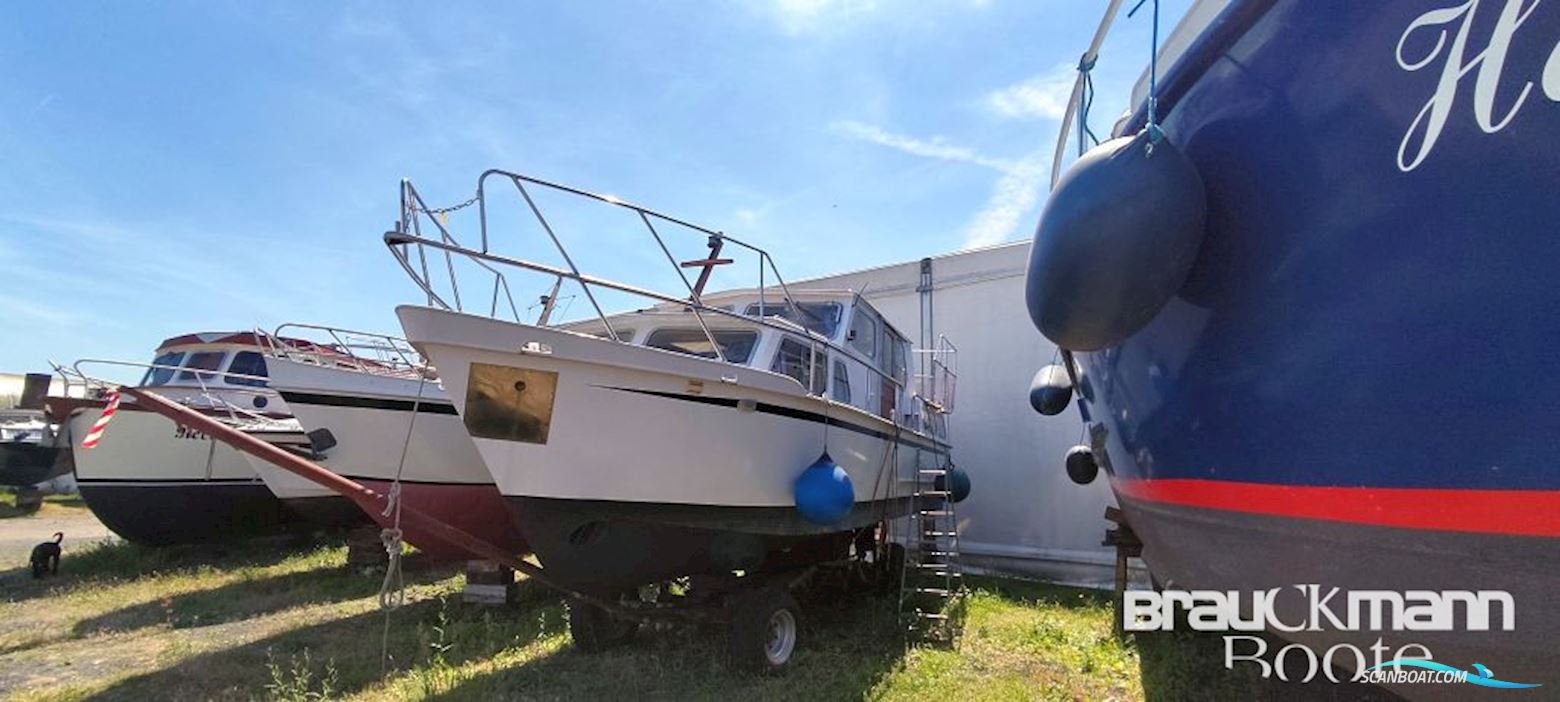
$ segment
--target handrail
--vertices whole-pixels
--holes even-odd
[[[278,326],[271,335],[262,335],[270,345],[271,355],[281,358],[317,358],[352,364],[356,370],[371,373],[388,370],[388,375],[409,375],[424,376],[433,370],[406,339],[385,334],[306,323],[289,322]],[[283,331],[289,329],[305,330],[325,333],[333,341],[334,347],[324,346],[313,340],[301,336],[297,338],[315,348],[300,348],[288,343]],[[379,352],[379,359],[360,356],[356,350],[367,350]],[[315,349],[321,349],[338,354],[321,353]],[[361,337],[362,341],[356,341],[351,337]],[[371,368],[369,364],[384,368]]]
[[[1104,16],[1096,30],[1088,48],[1080,58],[1079,69],[1063,117],[1051,165],[1050,190],[1054,190],[1060,177],[1063,158],[1066,148],[1073,120],[1080,104],[1088,73],[1098,56],[1099,50],[1120,7],[1122,0],[1110,0]]]
[[[422,239],[420,218],[416,213],[432,213],[408,179],[403,179],[401,191],[401,215],[397,222],[398,228]],[[506,280],[502,274],[480,262],[476,263],[493,274],[495,278],[490,316],[497,316],[498,293],[501,286],[510,305],[513,316],[519,322],[519,313]],[[461,308],[457,281],[451,257],[447,255],[446,261],[457,309]],[[459,244],[443,221],[433,217],[433,224],[440,231],[441,240]],[[423,272],[423,278],[429,280],[426,258],[419,248],[419,259]],[[423,286],[430,298],[430,303],[437,300],[442,307],[449,308],[428,286]],[[478,203],[485,212],[485,203],[479,192]],[[408,261],[402,263],[415,278],[416,274],[411,270]],[[485,233],[485,213],[483,219]]]
[[[106,387],[119,387],[127,385],[91,376],[81,369],[82,364],[93,364],[177,371],[190,371],[199,387],[200,395],[209,402],[212,409],[225,409],[232,421],[239,421],[237,414],[245,414],[250,420],[268,422],[273,420],[258,413],[239,407],[216,395],[207,385],[203,375],[236,377],[268,383],[269,379],[265,377],[217,370],[193,369],[181,366],[107,359],[86,358],[75,361],[70,368],[86,383],[94,382]],[[222,392],[265,397],[280,396],[273,390],[256,390],[248,388],[221,388]],[[188,388],[191,386],[162,384],[147,388]],[[63,369],[56,367],[64,376]]]
[[[780,324],[765,318],[757,318],[717,307],[711,307],[643,288],[584,274],[577,275],[557,267],[496,254],[467,249],[457,246],[392,231],[384,233],[384,242],[390,247],[415,245],[431,247],[443,251],[503,265],[507,265],[574,280],[583,286],[594,285],[671,304],[684,306],[698,312],[710,313],[737,320],[743,323],[772,329],[793,334],[804,334],[813,342],[854,358],[846,348],[804,327],[798,328],[794,323]],[[897,389],[903,389],[906,384],[872,364],[863,363],[869,370],[890,383]],[[407,261],[403,256],[397,255],[397,260]],[[711,335],[711,344],[718,347]]]
[[[800,380],[757,362],[742,364],[754,370],[788,377],[808,395],[830,398],[828,350],[853,366],[866,367],[870,394],[874,392],[894,398],[887,414],[871,407],[857,407],[882,416],[898,425],[914,416],[943,415],[950,411],[953,373],[941,361],[936,365],[944,388],[935,402],[909,392],[912,368],[895,370],[875,360],[863,358],[845,345],[808,329],[802,316],[819,318],[798,302],[772,256],[764,249],[721,232],[617,198],[501,169],[487,169],[478,178],[475,197],[451,209],[429,209],[411,181],[402,179],[400,220],[382,237],[395,260],[426,296],[429,306],[465,313],[454,260],[459,255],[494,277],[494,292],[487,316],[498,317],[498,293],[509,291],[507,274],[516,269],[550,279],[551,292],[542,298],[542,311],[535,323],[522,321],[511,297],[510,304],[516,323],[568,329],[583,322],[550,323],[558,293],[565,280],[578,284],[591,303],[596,318],[589,323],[604,330],[604,338],[623,343],[615,327],[625,323],[623,314],[608,315],[597,295],[597,288],[644,298],[693,316],[716,361],[729,362],[708,315],[734,320],[749,328],[778,330],[808,342],[810,376]],[[581,270],[566,248],[555,223],[566,220],[544,216],[541,190],[550,190],[631,212],[671,265],[687,294],[674,295],[590,275]],[[704,237],[711,251],[707,259],[716,259],[721,246],[728,243],[757,258],[759,315],[750,315],[706,304],[702,284],[693,284],[662,234],[669,224]],[[490,177],[509,181],[524,203],[521,218],[533,220],[563,259],[561,264],[546,263],[495,253],[490,226]],[[446,213],[475,203],[481,244],[467,247],[452,235]],[[428,257],[444,256],[448,286],[437,280]],[[765,314],[775,291],[780,297],[772,305],[794,311],[794,320]],[[426,214],[433,228],[425,237],[421,221]],[[938,435],[935,420],[923,429]],[[915,383],[924,384],[926,379],[916,376]]]
[[[651,220],[655,219],[697,232],[711,239],[732,244],[758,255],[760,280],[759,293],[761,306],[767,305],[764,280],[766,266],[781,288],[783,299],[789,304],[793,302],[790,289],[768,252],[754,245],[716,230],[608,195],[596,193],[555,182],[501,169],[487,169],[479,176],[475,199],[478,206],[481,243],[480,253],[492,253],[488,223],[487,180],[491,177],[506,177],[520,194],[538,223],[547,234],[572,273],[580,276],[580,271],[525,186],[530,184],[570,194],[634,212],[663,251],[689,291],[689,299],[696,303],[693,310],[697,317],[702,309],[701,296],[688,281]],[[403,180],[402,219],[397,230],[423,238],[416,211],[430,212],[409,180]],[[424,253],[419,249],[422,277],[430,283],[423,288],[431,302],[448,309],[452,307],[432,290]],[[582,283],[582,287],[608,332],[616,339],[616,334],[608,317],[589,287]],[[462,309],[450,257],[446,251],[447,268],[452,279],[451,292],[456,304],[453,309]],[[699,322],[720,360],[726,360],[701,316]],[[435,220],[443,241],[459,245],[443,222]],[[408,260],[402,261],[403,268],[416,279],[418,275]],[[408,209],[408,193],[417,206],[413,209]],[[496,290],[495,286],[495,309],[489,316],[496,316]],[[504,288],[508,295],[507,280],[503,280]]]
[[[1099,51],[1119,9],[1122,0],[1111,0],[1091,40],[1089,47],[1080,58],[1078,73],[1064,113],[1053,156],[1048,191],[1054,191],[1060,179],[1062,163],[1073,119],[1079,108],[1085,83],[1098,57]],[[1076,386],[1078,373],[1073,353],[1067,349],[1058,349],[1070,378]],[[1078,152],[1081,157],[1084,150],[1081,138]],[[1156,28],[1157,32],[1157,7],[1156,3]],[[1080,125],[1080,129],[1084,129],[1086,125]],[[1151,50],[1157,51],[1157,45]]]
[[[918,382],[917,396],[941,414],[952,414],[958,376],[957,369],[957,346],[945,335],[939,335],[936,345],[929,349],[915,349],[913,353],[929,356],[926,373],[915,375]],[[930,385],[929,393],[926,389]]]

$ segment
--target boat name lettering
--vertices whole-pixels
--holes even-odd
[[[1497,97],[1512,39],[1539,4],[1537,0],[1506,0],[1485,49],[1469,56],[1468,47],[1473,21],[1482,0],[1467,0],[1461,4],[1425,12],[1411,21],[1397,42],[1395,59],[1401,69],[1411,72],[1429,68],[1439,59],[1440,76],[1433,92],[1406,131],[1398,149],[1397,164],[1402,172],[1412,171],[1424,162],[1435,146],[1448,119],[1463,77],[1477,69],[1474,81],[1472,109],[1478,125],[1487,135],[1499,132],[1510,124],[1530,96],[1534,83],[1527,80],[1513,96],[1509,87],[1500,101],[1506,108],[1497,107]],[[1542,90],[1550,100],[1560,102],[1560,42],[1550,53],[1540,78]]]
[[[174,438],[197,440],[205,440],[210,438],[208,435],[201,431],[188,426],[181,423],[176,425],[174,433]]]

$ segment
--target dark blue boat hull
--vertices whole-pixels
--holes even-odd
[[[1314,583],[1347,588],[1511,590],[1517,602],[1517,631],[1420,639],[1450,665],[1486,664],[1504,677],[1560,687],[1553,642],[1560,631],[1554,598],[1560,591],[1560,262],[1560,67],[1560,4],[1541,3],[1508,35],[1497,30],[1505,2],[1475,2],[1473,12],[1436,25],[1430,12],[1454,3],[1290,0],[1235,2],[1161,81],[1161,114],[1167,135],[1195,164],[1207,191],[1206,237],[1186,286],[1148,325],[1117,346],[1078,355],[1085,419],[1105,428],[1109,473],[1155,574],[1187,588],[1247,589]],[[1485,57],[1451,84],[1442,83],[1444,61],[1465,65]]]

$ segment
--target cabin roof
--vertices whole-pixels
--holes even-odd
[[[325,356],[336,356],[347,357],[351,355],[344,350],[332,344],[320,344],[305,339],[290,337],[281,337],[250,331],[231,331],[227,332],[196,332],[168,338],[159,344],[155,352],[160,353],[169,348],[185,346],[244,346],[264,350],[274,341],[288,350],[313,353]]]

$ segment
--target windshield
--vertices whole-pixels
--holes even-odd
[[[716,358],[708,336],[700,329],[659,329],[651,333],[646,341],[645,346],[708,358]],[[726,360],[732,363],[746,363],[750,358],[757,339],[757,333],[750,331],[714,331],[713,336]]]
[[[264,359],[260,353],[252,351],[242,351],[235,354],[227,369],[228,373],[237,375],[224,375],[224,380],[227,384],[260,387],[266,386],[266,382],[257,378],[268,376]],[[259,376],[257,377],[241,377],[243,376]]]
[[[763,303],[762,308],[763,316],[778,316],[796,323],[827,338],[833,339],[840,321],[842,308],[837,302],[805,302],[797,303],[796,308],[782,302],[780,303]],[[756,317],[760,316],[761,305],[757,302],[747,306],[746,315]]]
[[[175,372],[173,368],[178,366],[182,363],[185,354],[181,352],[167,352],[156,357],[151,364],[155,366],[165,366],[148,369],[141,381],[141,386],[151,386],[164,385],[171,380]]]
[[[204,371],[208,370],[213,371],[220,367],[226,352],[220,351],[211,351],[209,352],[198,352],[191,354],[188,361],[178,375],[178,380],[197,380],[196,370]],[[215,377],[215,373],[198,373],[200,381],[209,380]]]

